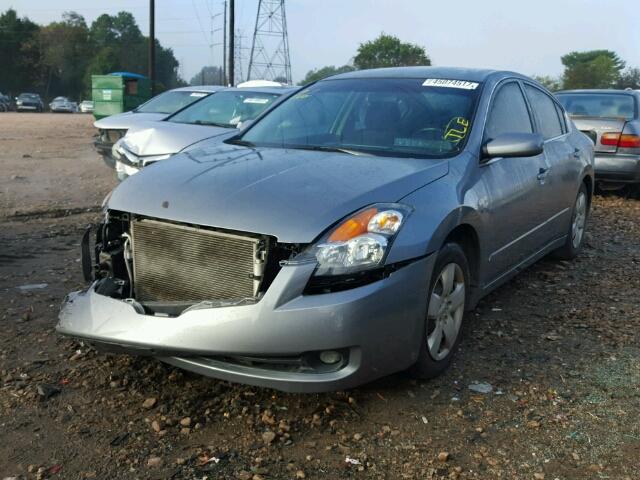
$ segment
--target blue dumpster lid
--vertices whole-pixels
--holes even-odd
[[[148,78],[145,76],[140,74],[129,72],[114,72],[109,74],[109,75],[115,76],[119,76],[131,78],[143,79]]]

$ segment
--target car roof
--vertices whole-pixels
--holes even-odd
[[[359,70],[340,74],[327,78],[334,79],[371,78],[423,78],[452,79],[479,82],[487,80],[491,75],[502,74],[510,76],[525,77],[514,72],[501,71],[488,69],[479,69],[450,67],[412,66],[414,67],[400,67]]]
[[[225,86],[215,85],[200,85],[198,86],[191,86],[181,87],[169,90],[170,91],[176,91],[197,92],[216,92],[225,89]]]
[[[563,90],[555,92],[555,94],[619,94],[624,94],[638,96],[640,92],[636,90],[627,89],[575,89],[571,90]]]
[[[225,90],[228,91],[237,91],[245,93],[268,93],[280,95],[283,95],[299,89],[299,87],[287,87],[284,86],[280,87],[232,87]]]

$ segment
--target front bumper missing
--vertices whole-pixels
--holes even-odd
[[[417,359],[425,316],[428,283],[435,258],[431,255],[409,264],[377,282],[349,290],[325,294],[303,295],[303,290],[314,269],[314,265],[283,266],[262,299],[255,304],[229,307],[189,309],[176,318],[140,314],[127,302],[97,294],[92,287],[85,291],[71,294],[63,304],[57,327],[59,333],[101,345],[110,350],[154,356],[167,363],[211,377],[292,392],[317,392],[349,388],[409,367]],[[327,350],[345,351],[347,360],[335,371],[294,371],[250,365],[224,360],[234,356],[254,356],[267,357],[297,356]]]

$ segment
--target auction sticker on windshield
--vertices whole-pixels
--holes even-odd
[[[469,90],[475,90],[479,85],[479,83],[467,81],[450,79],[426,79],[422,85],[425,86],[440,87],[451,88],[455,88]]]
[[[269,98],[247,98],[243,100],[243,103],[258,104],[265,104],[269,102]]]

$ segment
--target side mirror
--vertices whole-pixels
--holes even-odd
[[[541,154],[543,151],[543,146],[544,142],[543,138],[540,134],[528,133],[507,133],[500,135],[484,144],[482,148],[483,158],[510,157],[529,157]]]

